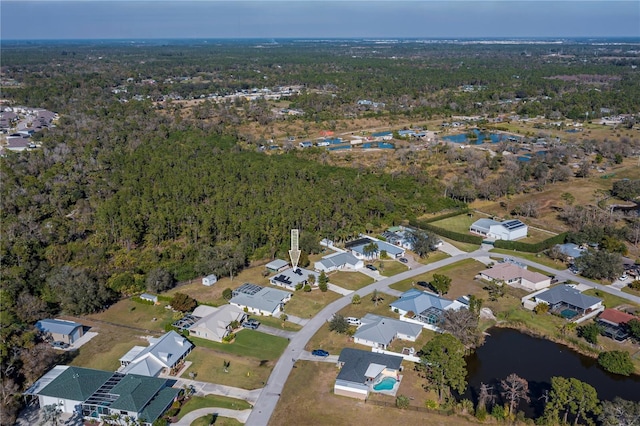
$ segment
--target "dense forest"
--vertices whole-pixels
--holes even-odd
[[[389,172],[384,167],[331,165],[320,151],[284,150],[270,156],[257,150],[259,135],[239,134],[238,125],[251,121],[264,125],[278,119],[265,102],[207,102],[187,113],[169,99],[193,99],[264,87],[303,86],[303,91],[291,97],[290,107],[304,111],[297,121],[319,123],[367,115],[425,119],[460,114],[485,114],[490,116],[515,109],[517,113],[582,118],[585,111],[600,115],[602,107],[620,114],[640,111],[640,78],[635,68],[640,60],[621,51],[580,44],[565,46],[560,55],[557,46],[479,46],[409,43],[385,47],[369,43],[300,43],[268,44],[247,41],[243,43],[141,45],[73,43],[65,44],[3,44],[2,91],[6,104],[50,109],[61,115],[55,126],[33,136],[41,148],[7,155],[0,160],[1,225],[0,266],[2,270],[0,352],[2,375],[3,425],[14,417],[18,391],[33,382],[56,358],[34,330],[34,321],[61,312],[83,314],[101,310],[120,297],[145,290],[145,277],[160,270],[172,280],[184,280],[212,272],[231,276],[254,260],[270,259],[286,252],[290,228],[299,228],[309,243],[327,237],[339,241],[430,213],[458,207],[477,197],[490,198],[521,191],[526,186],[570,178],[562,158],[587,152],[584,146],[551,149],[547,163],[525,165],[454,150],[435,153],[431,161],[466,165],[459,178],[451,179],[415,164]],[[613,148],[591,147],[612,161],[631,152],[631,144],[616,142]],[[372,111],[356,106],[361,98],[385,103],[384,110]],[[458,90],[466,84],[481,88],[470,92]],[[589,75],[580,80],[562,78],[568,75]],[[398,153],[408,160],[411,153]]]

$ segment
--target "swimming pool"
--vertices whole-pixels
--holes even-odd
[[[380,382],[376,383],[373,387],[373,389],[377,391],[388,390],[392,390],[394,387],[397,381],[395,378],[388,376],[383,378]]]

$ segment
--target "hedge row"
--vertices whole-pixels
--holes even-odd
[[[432,232],[442,237],[448,238],[457,241],[466,243],[477,244],[479,245],[482,244],[483,238],[479,236],[468,234],[464,234],[456,232],[446,229],[435,226],[427,222],[422,222],[415,220],[409,222],[414,227],[427,230]],[[441,219],[445,217],[440,217]],[[455,214],[457,215],[461,213]]]
[[[515,241],[499,240],[495,240],[494,247],[503,249],[521,251],[521,252],[536,253],[549,249],[557,244],[561,244],[565,242],[568,233],[562,233],[545,240],[534,244]]]
[[[438,216],[437,216],[420,221],[420,223],[432,223],[434,222],[463,214],[467,214],[471,212],[471,211],[472,210],[467,207],[465,208],[460,209]]]

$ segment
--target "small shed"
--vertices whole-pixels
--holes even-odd
[[[153,295],[146,293],[144,293],[140,295],[140,299],[145,301],[149,301],[154,303],[155,304],[159,303],[158,302],[158,297],[157,295]]]
[[[53,341],[60,341],[68,344],[72,344],[81,337],[84,335],[84,329],[81,324],[70,321],[55,319],[44,319],[36,322],[36,328],[42,332],[49,335]]]
[[[206,286],[210,286],[214,285],[217,281],[217,276],[213,274],[212,274],[202,278],[202,284]]]

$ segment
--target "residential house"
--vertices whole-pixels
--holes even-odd
[[[291,290],[295,290],[298,285],[305,286],[308,282],[310,274],[315,276],[314,272],[309,270],[297,267],[299,268],[292,268],[284,270],[270,278],[270,284]],[[317,281],[313,283],[317,286]]]
[[[351,270],[356,270],[364,267],[364,262],[348,252],[338,252],[323,257],[321,260],[314,263],[314,269],[318,271],[323,271],[326,273],[342,269]]]
[[[44,319],[37,322],[35,326],[41,332],[50,336],[52,340],[66,343],[70,345],[72,344],[85,334],[83,325],[75,322],[57,319]]]
[[[605,336],[621,342],[626,340],[629,336],[627,327],[627,323],[633,319],[640,320],[638,317],[616,309],[605,309],[599,316],[597,320],[598,325],[601,327],[601,333]]]
[[[144,425],[150,425],[163,415],[183,390],[171,387],[171,380],[132,374],[124,374],[86,368],[59,365],[47,372],[26,391],[25,395],[37,398],[41,408],[50,405],[56,405],[65,414],[81,414],[85,419],[98,421],[103,417],[117,414],[138,421]]]
[[[364,317],[360,319],[361,323],[354,335],[354,342],[376,348],[387,349],[393,340],[398,339],[412,341],[416,340],[422,330],[422,325],[407,322],[391,318],[368,313]]]
[[[246,312],[268,316],[276,316],[282,311],[284,304],[290,300],[293,294],[282,290],[258,286],[254,284],[246,283],[233,291],[232,296],[229,302],[233,305],[237,306],[242,309],[246,308]]]
[[[549,305],[551,312],[559,314],[568,319],[581,315],[587,314],[594,311],[604,309],[601,298],[594,297],[583,294],[573,286],[564,284],[556,286],[533,296],[534,302],[534,307],[539,303],[545,303]]]
[[[401,295],[398,300],[394,301],[389,305],[391,310],[400,314],[400,320],[420,325],[424,328],[440,332],[440,327],[444,319],[444,311],[449,310],[457,310],[462,308],[466,309],[467,305],[459,300],[453,301],[442,298],[433,293],[417,290],[419,289],[410,289]]]
[[[567,261],[570,262],[582,256],[586,251],[586,249],[582,248],[576,244],[572,243],[567,243],[563,244],[559,244],[555,246],[558,250],[561,253],[565,256]]]
[[[174,331],[171,331],[158,338],[149,338],[150,344],[148,347],[135,346],[120,359],[121,367],[119,371],[125,374],[135,374],[154,377],[162,373],[169,373],[179,367],[184,358],[190,353],[194,346],[189,340]]]
[[[368,260],[378,259],[383,251],[391,258],[397,258],[404,257],[406,251],[404,248],[370,237],[364,237],[350,242],[345,245],[357,259]],[[373,251],[368,250],[371,247],[376,247]]]
[[[266,269],[272,272],[279,272],[284,270],[288,268],[289,267],[289,263],[287,261],[279,259],[275,259],[265,265]]]
[[[246,319],[247,315],[243,310],[233,305],[224,305],[218,308],[213,308],[210,312],[188,328],[190,335],[213,341],[220,342],[233,331],[231,324],[235,322],[239,325]]]
[[[480,271],[479,274],[481,278],[487,281],[498,281],[503,282],[509,285],[515,285],[523,287],[528,290],[534,291],[549,287],[551,284],[551,278],[540,273],[529,271],[524,267],[511,263],[506,262],[496,264],[491,268]]]
[[[202,284],[205,286],[210,286],[214,285],[217,281],[218,279],[216,275],[215,274],[211,274],[202,278]]]
[[[501,222],[490,219],[483,218],[476,221],[470,226],[470,232],[489,238],[499,240],[515,240],[526,237],[528,232],[528,226],[519,220],[509,220]]]
[[[337,376],[334,386],[334,394],[364,400],[368,397],[370,391],[374,391],[375,384],[388,377],[397,381],[400,379],[399,374],[403,357],[365,351],[351,348],[344,348],[341,352],[337,363],[340,370]]]

